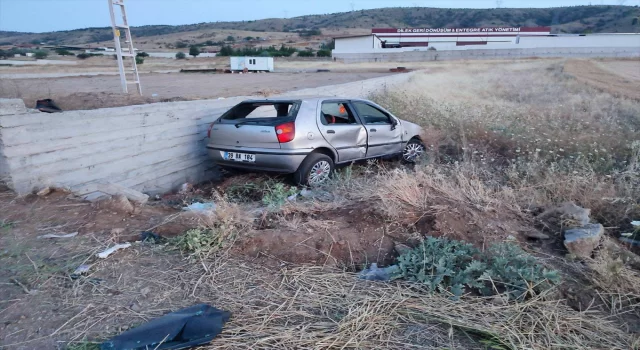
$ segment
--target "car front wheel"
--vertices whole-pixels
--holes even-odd
[[[425,152],[425,148],[423,144],[417,139],[411,139],[404,148],[402,157],[403,161],[410,163],[415,163]]]
[[[334,169],[334,164],[332,159],[328,155],[317,153],[312,153],[304,160],[294,175],[294,179],[297,184],[305,186],[317,186],[327,182],[329,179]]]

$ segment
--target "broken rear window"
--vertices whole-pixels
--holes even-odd
[[[235,106],[221,117],[221,121],[235,121],[243,119],[271,119],[278,118],[295,119],[301,103],[300,101],[260,101],[256,102],[244,102]]]

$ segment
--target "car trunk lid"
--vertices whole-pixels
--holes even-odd
[[[300,101],[248,101],[235,106],[218,119],[211,127],[209,136],[210,138],[209,144],[219,146],[276,149],[280,148],[280,144],[276,130],[276,126],[289,122],[294,122],[300,105]]]

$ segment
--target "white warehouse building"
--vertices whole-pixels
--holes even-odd
[[[522,53],[531,51],[533,57],[537,55],[535,49],[541,49],[546,53],[575,51],[578,56],[582,54],[590,54],[595,55],[610,52],[620,56],[640,56],[640,34],[551,34],[551,27],[483,27],[481,28],[373,28],[371,34],[336,37],[333,57],[338,59],[345,58],[352,58],[359,54],[366,54],[362,57],[378,54],[430,51],[490,50],[501,49],[532,49],[518,51]],[[463,56],[463,52],[449,56]],[[506,54],[506,50],[497,55]]]

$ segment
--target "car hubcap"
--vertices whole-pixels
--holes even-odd
[[[403,154],[403,157],[405,161],[413,162],[414,161],[420,156],[424,153],[424,146],[418,143],[411,143],[406,146],[406,147]]]
[[[330,164],[326,161],[320,161],[315,164],[311,169],[309,176],[309,185],[317,185],[322,183],[326,181],[329,177],[331,170]]]

